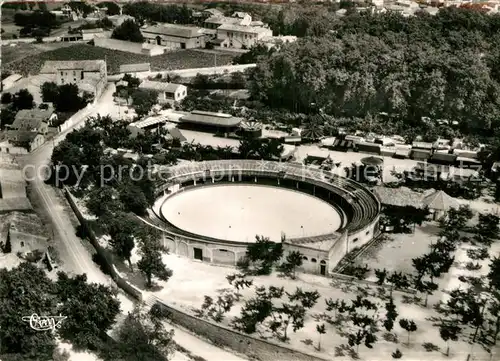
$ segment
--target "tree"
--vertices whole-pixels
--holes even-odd
[[[54,105],[57,111],[62,112],[75,112],[81,109],[87,105],[87,100],[80,96],[80,91],[76,84],[65,84],[58,86],[57,96],[54,100]],[[50,86],[52,91],[54,86]],[[46,95],[52,95],[52,93]]]
[[[139,26],[134,20],[130,19],[124,21],[121,25],[115,28],[113,32],[111,38],[115,39],[140,43],[145,42]]]
[[[148,114],[151,110],[153,106],[157,103],[158,97],[158,93],[154,91],[150,90],[140,89],[136,89],[138,90],[133,91],[131,95],[132,101],[132,105],[137,115],[141,117]]]
[[[284,294],[284,287],[278,288],[271,285],[267,291],[265,287],[257,287],[255,291],[255,297],[248,299],[244,304],[241,310],[240,316],[234,318],[232,324],[235,329],[243,332],[249,334],[256,332],[258,324],[263,324],[265,320],[272,315],[275,310],[273,302],[273,299],[281,299]]]
[[[316,326],[316,330],[319,335],[317,351],[321,351],[321,335],[326,334],[326,328],[324,323],[320,325],[318,323]]]
[[[131,261],[132,251],[135,246],[134,236],[136,228],[139,226],[136,221],[135,218],[123,212],[117,212],[106,217],[101,217],[100,220],[105,224],[103,224],[108,233],[111,238],[110,243],[117,255],[128,262],[131,269],[132,269],[132,265]]]
[[[490,240],[498,238],[499,234],[499,229],[500,217],[494,214],[479,214],[479,221],[475,228],[476,233]]]
[[[240,156],[246,159],[256,159],[273,160],[280,159],[281,155],[283,151],[283,145],[277,139],[255,138],[250,137],[246,137],[241,140],[238,148],[238,152]]]
[[[27,109],[32,109],[34,105],[33,96],[27,89],[22,89],[16,93],[15,94],[12,101],[14,109],[18,110]]]
[[[11,125],[14,122],[17,111],[13,109],[12,105],[7,107],[3,108],[0,114],[0,129],[4,129],[7,125]]]
[[[197,311],[197,317],[206,317],[210,318],[219,324],[223,320],[224,314],[230,311],[234,304],[237,297],[232,293],[223,293],[222,295],[218,295],[217,299],[215,300],[211,297],[205,295],[204,299],[204,303],[202,304],[201,309]]]
[[[137,185],[128,183],[120,187],[120,198],[121,202],[125,205],[125,208],[129,211],[141,216],[145,215],[148,207],[148,203],[146,197],[140,188]]]
[[[23,263],[17,267],[10,269],[0,268],[0,306],[1,310],[0,314],[1,354],[20,354],[22,360],[31,360],[50,359],[56,347],[55,334],[48,332],[41,332],[31,329],[21,318],[35,313],[42,314],[57,315],[57,304],[56,291],[52,282],[41,269],[30,263]]]
[[[415,281],[414,285],[416,290],[422,293],[425,293],[424,307],[427,307],[428,301],[428,296],[433,294],[438,288],[438,284],[432,281],[430,281],[422,280],[421,278],[417,278]]]
[[[107,8],[106,15],[111,16],[115,15],[119,15],[121,11],[120,10],[120,6],[114,2],[110,1],[105,1],[97,4],[98,7],[103,8],[101,7],[105,7]]]
[[[458,336],[461,332],[461,328],[454,322],[443,322],[440,326],[439,330],[441,338],[447,343],[447,347],[446,356],[449,356],[449,341],[456,341],[458,340]]]
[[[127,316],[124,321],[119,327],[117,331],[117,337],[119,344],[120,356],[127,361],[168,361],[175,351],[175,344],[173,340],[174,330],[167,331],[160,317],[155,313],[152,307],[151,312],[147,312],[143,306],[135,306],[133,310]]]
[[[94,283],[88,283],[86,274],[71,277],[59,271],[56,285],[59,296],[62,302],[58,308],[58,313],[67,317],[61,325],[59,333],[62,338],[69,341],[77,348],[95,348],[101,341],[102,333],[110,330],[115,321],[116,317],[120,311],[120,303],[116,297],[116,291],[112,290],[110,287]]]
[[[118,199],[118,192],[113,188],[109,186],[105,186],[96,188],[89,192],[86,204],[87,209],[93,214],[99,217],[103,216],[110,213],[113,214],[118,211],[122,209],[122,205]]]
[[[374,271],[377,278],[377,284],[381,286],[384,284],[386,278],[388,273],[386,269],[384,268],[383,270],[377,269]]]
[[[12,102],[12,94],[8,92],[4,92],[6,93],[2,93],[1,99],[1,103],[4,104],[8,104]]]
[[[389,301],[385,305],[386,310],[386,314],[385,318],[383,322],[383,325],[388,332],[389,332],[393,329],[394,323],[398,315],[397,311],[396,310],[396,305],[395,305],[392,297],[390,297]]]
[[[500,257],[493,257],[489,265],[489,272],[487,276],[489,281],[490,287],[491,287],[498,292],[500,292]]]
[[[256,236],[256,242],[248,245],[245,256],[243,259],[238,262],[238,267],[242,272],[251,274],[262,275],[267,275],[271,273],[273,265],[282,258],[283,250],[282,243],[276,243],[271,241],[267,238],[262,236]]]
[[[407,344],[410,345],[410,333],[417,331],[417,327],[416,323],[412,320],[404,319],[400,319],[399,323],[400,327],[407,331],[408,333],[408,339]]]
[[[143,229],[140,233],[139,237],[140,245],[140,254],[141,258],[137,264],[138,268],[145,276],[147,280],[147,286],[152,287],[152,277],[155,276],[163,281],[167,281],[172,276],[173,272],[163,263],[162,256],[162,252],[166,251],[160,243],[158,239],[159,235],[155,230],[149,229]]]
[[[46,102],[56,103],[59,95],[59,86],[54,82],[46,82],[41,85],[41,89],[42,99],[45,103]]]
[[[298,251],[293,251],[287,254],[285,262],[281,264],[281,269],[284,274],[294,279],[296,278],[296,268],[302,266],[303,260],[303,255]]]

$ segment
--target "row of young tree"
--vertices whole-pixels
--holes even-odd
[[[172,340],[172,333],[165,330],[162,324],[165,314],[155,307],[150,312],[146,312],[143,306],[136,307],[117,328],[116,336],[112,340],[106,333],[113,328],[120,312],[120,303],[113,288],[99,284],[88,282],[86,275],[70,276],[62,272],[58,272],[56,280],[49,279],[43,270],[30,263],[23,263],[17,267],[9,270],[0,268],[0,306],[2,310],[0,317],[0,338],[1,342],[0,357],[4,360],[16,361],[27,360],[69,360],[69,355],[58,350],[58,341],[70,342],[77,351],[93,351],[103,360],[108,361],[120,359],[133,361],[146,360],[167,360],[174,350],[174,344]],[[43,315],[61,315],[65,317],[53,332],[41,332],[31,328],[26,323],[21,321],[22,317],[34,314]]]

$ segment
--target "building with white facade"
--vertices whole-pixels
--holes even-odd
[[[222,48],[248,49],[256,44],[266,38],[272,37],[272,30],[264,27],[225,24],[217,28],[217,41]]]
[[[144,89],[158,91],[158,101],[160,104],[176,102],[182,101],[187,95],[187,87],[181,84],[168,83],[153,81],[146,80],[139,85],[139,88]]]

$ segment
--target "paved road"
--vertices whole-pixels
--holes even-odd
[[[74,227],[69,216],[64,211],[65,207],[54,188],[44,183],[42,178],[36,175],[42,173],[26,167],[26,175],[30,180],[33,179],[30,183],[33,194],[41,208],[41,213],[48,217],[54,232],[54,236],[60,258],[63,264],[61,267],[65,271],[76,274],[86,273],[88,277],[89,281],[107,284],[111,284],[111,279],[100,270],[97,265],[93,262],[89,253],[82,244],[80,239],[76,236]],[[68,133],[84,124],[84,120],[89,116],[95,115],[99,113],[105,113],[108,104],[112,104],[112,95],[115,90],[114,85],[110,84],[103,94],[96,105],[82,115],[80,121],[64,132],[56,136],[53,140],[46,143],[39,148],[34,152],[26,156],[17,158],[22,167],[33,166],[38,169],[49,163],[54,145],[58,143],[65,138]]]

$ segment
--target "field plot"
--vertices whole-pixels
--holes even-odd
[[[7,59],[2,58],[3,62],[2,67],[4,71],[12,71],[23,75],[32,74],[37,74],[46,60],[86,60],[107,59],[108,71],[111,74],[119,72],[119,66],[124,64],[143,63],[147,62],[151,63],[151,70],[153,71],[209,67],[214,66],[214,55],[202,52],[191,50],[185,50],[173,51],[159,56],[153,57],[125,52],[101,48],[86,44],[73,44],[69,46],[62,43],[53,43],[51,46],[58,48],[52,50],[41,52],[34,58],[35,51],[24,50],[24,46],[28,45],[32,49],[37,46],[33,44],[25,44],[14,46],[11,50],[15,51],[20,49],[26,53],[26,56],[22,58],[17,56],[17,54],[8,54]],[[217,65],[222,66],[230,63],[234,55],[224,54],[217,54]],[[5,46],[2,49],[2,57],[4,56],[4,48],[9,48]]]

